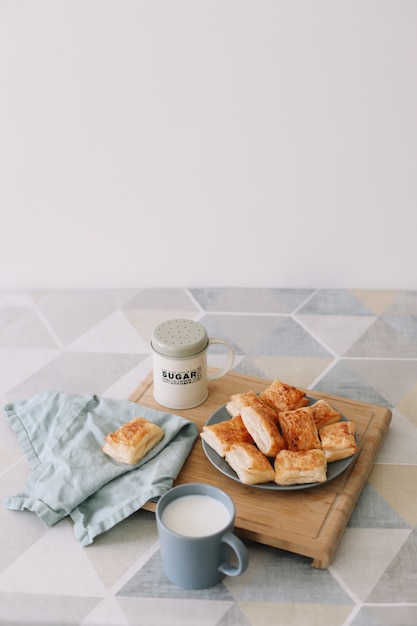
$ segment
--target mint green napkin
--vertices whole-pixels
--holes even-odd
[[[33,471],[22,493],[4,498],[4,506],[9,509],[34,511],[47,526],[51,526],[68,515],[73,519],[75,536],[84,546],[92,543],[94,538],[130,515],[150,500],[160,496],[171,487],[196,439],[198,432],[194,423],[177,415],[155,410],[129,401],[102,398],[92,394],[78,395],[55,391],[44,391],[27,400],[5,405],[5,412]],[[146,418],[163,428],[165,437],[136,465],[131,466],[117,462],[102,452],[105,435],[116,430],[124,423],[139,415]]]

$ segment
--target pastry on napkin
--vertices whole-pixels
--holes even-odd
[[[104,444],[102,448],[103,452],[120,462],[132,465],[136,465],[163,437],[164,433],[163,429],[145,418],[138,416],[124,424],[115,431],[106,435]]]
[[[84,546],[92,543],[95,537],[109,529],[139,509],[148,501],[159,497],[172,486],[198,435],[197,428],[194,423],[177,415],[155,410],[127,400],[106,399],[92,394],[79,395],[56,391],[44,391],[27,400],[15,402],[5,406],[6,416],[15,433],[33,471],[22,493],[4,498],[4,506],[10,510],[32,510],[47,526],[51,526],[68,515],[73,519],[75,536]],[[121,464],[102,452],[104,437],[139,414],[164,430],[164,437],[135,465]]]

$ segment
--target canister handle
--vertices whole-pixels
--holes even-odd
[[[230,371],[233,366],[234,360],[234,351],[228,343],[222,339],[214,337],[210,337],[208,341],[208,348],[213,344],[219,344],[224,345],[227,349],[228,353],[226,362],[223,367],[217,369],[211,372],[207,372],[207,380],[213,380],[218,379],[226,374]]]

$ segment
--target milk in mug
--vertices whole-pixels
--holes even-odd
[[[172,501],[164,508],[161,519],[164,525],[172,531],[183,536],[196,537],[208,536],[217,533],[227,526],[230,521],[230,513],[224,504],[215,498],[205,495],[197,495],[186,495],[178,498]]]

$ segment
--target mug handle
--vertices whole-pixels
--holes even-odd
[[[227,348],[228,352],[228,356],[227,360],[225,364],[222,368],[219,368],[212,372],[207,372],[207,380],[214,380],[219,378],[223,376],[232,368],[234,360],[234,352],[229,344],[225,341],[219,338],[214,337],[210,337],[208,342],[208,346],[215,344],[222,344]]]
[[[222,542],[227,543],[232,549],[236,555],[238,560],[238,564],[236,568],[227,562],[223,562],[218,569],[227,576],[237,576],[245,572],[248,566],[249,560],[247,549],[241,540],[235,535],[228,530],[222,538]]]

